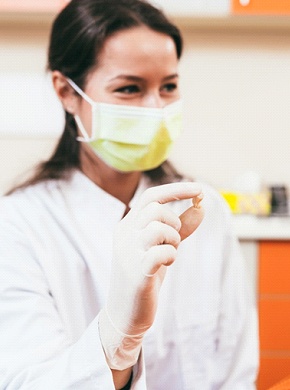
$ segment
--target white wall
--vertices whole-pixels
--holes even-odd
[[[186,129],[175,154],[176,161],[189,172],[205,178],[214,184],[221,187],[228,186],[236,176],[250,170],[255,170],[265,183],[290,183],[290,33],[241,32],[195,31],[185,34],[186,50],[181,66],[181,73],[183,77],[183,89],[186,106]]]
[[[228,187],[237,176],[249,170],[255,170],[266,184],[283,183],[290,184],[290,32],[246,32],[203,29],[190,31],[184,28],[185,50],[180,69],[182,88],[185,105],[185,132],[174,149],[173,159],[180,168],[195,177],[201,177],[217,187]],[[45,65],[49,29],[47,24],[38,25],[0,25],[0,79],[1,83],[0,110],[0,189],[6,189],[15,177],[37,161],[48,156],[61,129],[62,116],[55,98],[49,93],[45,93],[43,100],[39,98],[42,90],[46,91],[47,86],[42,84]],[[40,80],[39,88],[27,82],[31,77]],[[26,128],[22,133],[10,131],[19,121],[19,129]],[[47,102],[53,103],[53,115],[45,109]],[[29,116],[32,124],[29,128]]]

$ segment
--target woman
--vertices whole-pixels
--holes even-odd
[[[178,80],[178,62],[182,49],[182,40],[178,29],[157,9],[142,0],[72,0],[56,19],[53,25],[49,50],[49,65],[55,90],[65,110],[66,119],[64,132],[52,157],[40,166],[32,179],[10,192],[0,203],[0,222],[1,312],[0,389],[165,389],[169,390],[196,389],[254,389],[257,360],[255,310],[248,301],[243,266],[236,240],[232,235],[229,212],[217,193],[207,185],[186,181],[166,161],[173,142],[179,134],[181,119]],[[198,205],[204,194],[203,209]]]

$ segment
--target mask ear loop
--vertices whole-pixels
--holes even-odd
[[[93,134],[89,137],[87,132],[84,127],[79,116],[75,114],[74,118],[81,133],[83,137],[78,136],[76,139],[81,142],[89,142],[93,140],[94,138],[94,134]],[[74,90],[86,101],[93,107],[95,106],[95,102],[86,94],[78,86],[74,81],[69,78],[67,78],[68,83],[69,83]]]
[[[89,103],[89,104],[94,105],[95,103],[88,95],[84,93],[80,87],[72,80],[69,78],[67,78],[68,83],[70,84],[73,89]]]
[[[88,142],[92,141],[94,137],[89,137],[83,125],[79,116],[77,115],[75,115],[74,118],[81,133],[83,137],[77,136],[76,139],[77,141],[89,143]]]

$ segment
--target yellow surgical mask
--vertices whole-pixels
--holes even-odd
[[[77,138],[80,142],[87,142],[98,156],[110,166],[117,170],[124,172],[135,171],[145,171],[155,168],[167,159],[173,143],[178,137],[181,131],[182,125],[182,119],[181,100],[177,101],[168,105],[163,108],[152,108],[102,103],[95,102],[80,89],[72,80],[68,79],[69,84],[92,106],[92,127],[91,136],[89,136],[82,123],[79,116],[75,115],[75,119],[82,136]]]

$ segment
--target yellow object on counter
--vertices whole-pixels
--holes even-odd
[[[266,191],[258,193],[240,193],[225,191],[219,191],[228,204],[231,210],[235,214],[241,214],[264,215],[269,215],[271,211],[270,192]]]

